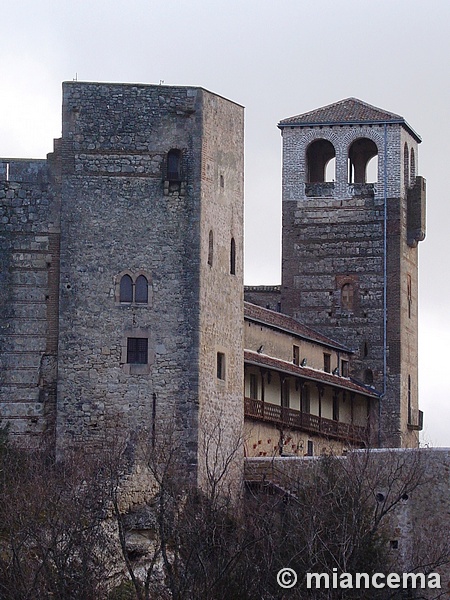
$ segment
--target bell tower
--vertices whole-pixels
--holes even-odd
[[[353,97],[279,122],[283,140],[283,227],[281,310],[354,350],[351,377],[376,389],[380,395],[379,415],[374,415],[378,427],[373,442],[379,446],[413,447],[418,445],[418,432],[422,426],[422,414],[418,407],[418,244],[425,236],[425,180],[418,175],[418,149],[421,139],[403,117],[372,106]]]

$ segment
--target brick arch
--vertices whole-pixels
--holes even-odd
[[[319,183],[327,181],[326,172],[327,164],[332,160],[336,158],[336,151],[335,147],[331,141],[322,137],[318,137],[311,141],[305,148],[305,159],[307,181],[313,183]]]
[[[378,157],[379,149],[376,143],[366,136],[356,138],[349,147],[348,152],[348,179],[349,183],[356,183],[363,184],[367,182],[367,172],[368,166],[372,159]]]

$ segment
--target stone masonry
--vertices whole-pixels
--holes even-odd
[[[197,481],[203,469],[199,455],[201,432],[226,419],[230,434],[238,436],[243,422],[243,355],[242,351],[243,283],[242,253],[243,243],[243,107],[199,88],[69,82],[63,84],[63,131],[49,160],[28,164],[3,160],[2,203],[2,299],[6,307],[1,332],[8,345],[2,345],[2,416],[11,418],[11,434],[18,437],[49,430],[61,455],[70,446],[102,447],[116,437],[146,438],[153,445],[171,437],[186,460],[192,480]],[[125,274],[134,282],[142,275],[149,287],[146,302],[122,301],[120,287]],[[145,348],[145,360],[130,358],[130,342]],[[224,364],[223,380],[217,377],[218,353]],[[209,265],[210,231],[213,237],[214,261]]]
[[[348,100],[279,122],[283,138],[283,234],[281,310],[354,350],[356,356],[352,362],[352,376],[382,392],[379,444],[389,446],[417,446],[417,431],[420,427],[417,392],[417,295],[418,283],[417,242],[424,238],[424,180],[416,175],[419,137],[402,118],[353,99]],[[367,183],[365,171],[369,158],[378,157],[377,183]],[[335,173],[327,181],[326,168],[331,159],[335,161]],[[349,167],[355,172],[349,178]]]

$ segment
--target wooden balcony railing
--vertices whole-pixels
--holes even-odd
[[[272,423],[295,429],[321,434],[327,437],[331,437],[356,443],[364,442],[368,440],[369,434],[368,428],[348,423],[337,421],[298,411],[294,409],[281,406],[246,397],[244,400],[244,416],[254,419]]]

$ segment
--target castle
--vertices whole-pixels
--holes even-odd
[[[283,140],[283,249],[281,286],[257,286],[244,289],[243,280],[243,107],[198,87],[73,82],[63,83],[63,133],[46,160],[0,159],[1,254],[0,415],[19,445],[33,445],[46,438],[59,454],[70,446],[103,446],[120,429],[131,436],[144,434],[152,444],[166,427],[173,427],[192,477],[199,482],[205,478],[200,433],[221,426],[220,451],[226,454],[245,425],[244,451],[247,456],[318,455],[331,447],[340,452],[353,447],[417,447],[422,418],[417,399],[417,245],[425,236],[425,182],[418,174],[418,136],[403,118],[352,98],[279,122]],[[369,163],[375,163],[373,182],[368,182]]]

